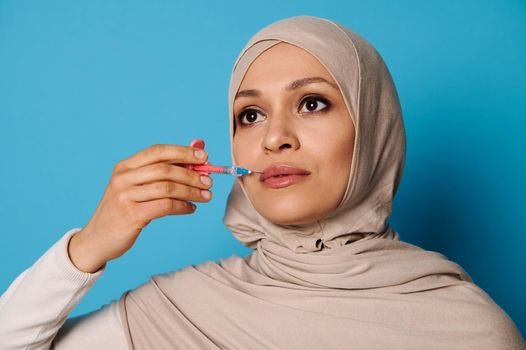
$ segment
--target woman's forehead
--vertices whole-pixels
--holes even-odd
[[[321,62],[314,56],[305,50],[297,46],[282,42],[264,51],[250,64],[239,86],[236,97],[240,95],[241,90],[250,90],[267,87],[278,89],[291,89],[300,84],[325,81],[329,86],[338,87],[333,77]]]

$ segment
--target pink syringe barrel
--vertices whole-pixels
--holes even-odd
[[[188,168],[197,171],[202,174],[204,175],[208,175],[211,173],[225,173],[224,167],[222,166],[216,166],[208,164],[198,164],[200,165],[194,164],[184,165]]]

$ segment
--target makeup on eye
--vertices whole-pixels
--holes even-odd
[[[326,98],[316,95],[307,95],[300,102],[299,106],[307,106],[307,102],[315,101],[315,105],[313,110],[308,110],[299,113],[309,113],[307,114],[316,113],[321,113],[326,112],[331,107],[331,103]],[[236,119],[241,126],[249,126],[258,122],[257,114],[261,113],[260,111],[254,108],[247,108],[238,114]],[[319,106],[319,102],[326,106],[321,109],[322,110],[317,110]]]
[[[326,107],[321,110],[325,110],[329,108],[330,106],[330,104],[328,100],[322,97],[313,95],[314,96],[310,95],[312,96],[307,96],[303,99],[301,104],[300,105],[306,104],[307,101],[315,101],[322,102]],[[320,112],[320,111],[313,110],[315,111],[310,110],[309,113],[313,113]],[[319,104],[316,104],[316,108],[318,105]]]

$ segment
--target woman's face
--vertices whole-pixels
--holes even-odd
[[[253,174],[240,178],[251,202],[260,214],[275,224],[302,224],[311,223],[326,216],[337,207],[345,192],[350,173],[355,137],[355,128],[340,91],[331,75],[317,59],[305,50],[287,43],[279,43],[264,52],[252,62],[239,88],[234,104],[235,131],[233,141],[233,152],[237,164],[255,171],[266,171],[265,174]]]

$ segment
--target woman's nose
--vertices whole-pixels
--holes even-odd
[[[277,116],[269,118],[270,119],[266,124],[267,129],[266,130],[262,144],[265,152],[279,152],[285,149],[298,149],[300,145],[299,139],[298,138],[292,121],[288,120],[288,117]]]

